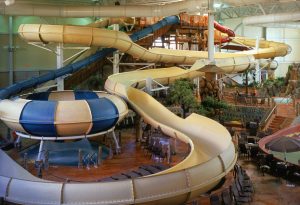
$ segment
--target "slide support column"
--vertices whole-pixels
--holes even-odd
[[[42,155],[44,143],[44,140],[41,140],[40,143],[39,151],[37,159],[37,163],[38,162],[42,160]]]
[[[60,43],[57,45],[56,52],[57,68],[58,69],[62,68],[64,64],[63,49],[63,45],[64,44]],[[58,79],[57,77],[57,90],[59,91],[63,91],[64,89],[64,79],[63,77],[59,77]]]
[[[14,50],[13,43],[13,16],[9,16],[8,28],[9,36],[8,54],[8,60],[9,76],[9,85],[12,85],[14,80],[13,77],[13,66],[14,68],[13,61]]]
[[[113,55],[113,74],[119,73],[119,67],[120,57],[119,52],[118,50],[114,52]],[[113,30],[118,31],[119,31],[119,24],[114,24],[113,26]]]
[[[210,64],[215,64],[214,57],[214,7],[213,9],[214,0],[209,0],[208,15],[208,59],[210,62]]]
[[[256,60],[256,64],[255,73],[256,74],[255,77],[255,81],[259,83],[260,83],[261,79],[261,72],[259,64],[259,60]],[[256,46],[255,48],[257,52],[259,50],[259,46],[260,38],[261,37],[257,36],[256,41]]]

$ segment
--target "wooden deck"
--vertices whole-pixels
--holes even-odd
[[[92,166],[91,165],[89,169],[85,167],[84,168],[80,168],[69,166],[54,166],[50,165],[49,170],[42,170],[42,178],[48,180],[63,182],[63,181],[90,182],[99,181],[102,179],[107,178],[111,176],[138,169],[142,165],[151,165],[159,163],[162,164],[167,165],[167,161],[160,161],[156,158],[151,159],[150,155],[146,155],[140,144],[135,142],[135,134],[133,129],[129,129],[122,132],[122,153],[118,155],[113,155],[113,158],[104,160],[101,165],[97,167]],[[188,153],[188,145],[184,143],[177,141],[177,154],[172,156],[172,161],[170,166],[173,166],[183,160]],[[37,176],[38,172],[33,163],[28,164],[29,170],[33,175]],[[14,153],[13,156],[17,156]],[[21,161],[18,158],[17,161]]]

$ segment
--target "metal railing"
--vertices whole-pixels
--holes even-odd
[[[86,154],[83,158],[83,165],[85,165],[87,169],[90,169],[90,165],[93,165],[94,167],[98,167],[97,158],[97,154],[99,153],[95,152],[90,152]]]

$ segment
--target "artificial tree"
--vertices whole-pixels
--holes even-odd
[[[184,118],[186,117],[186,113],[188,113],[190,108],[195,107],[197,103],[196,99],[193,92],[194,84],[188,79],[187,79],[184,78],[176,80],[170,87],[169,92],[169,100],[171,103],[180,105],[182,109]]]

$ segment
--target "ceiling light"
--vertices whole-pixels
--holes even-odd
[[[214,3],[213,7],[214,5],[214,8],[220,8],[222,5],[222,3]]]
[[[15,0],[5,0],[4,2],[6,6],[7,6],[11,5],[15,3]]]

